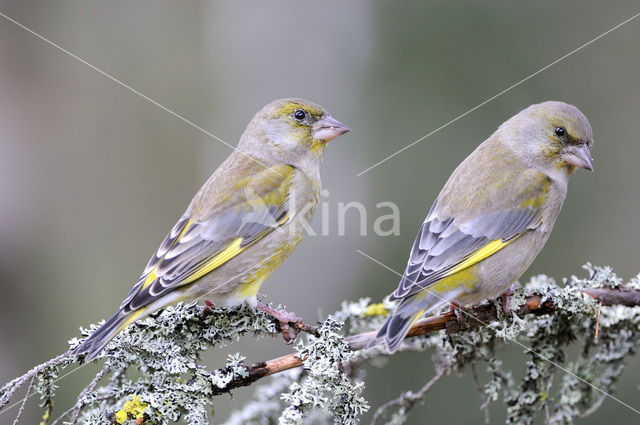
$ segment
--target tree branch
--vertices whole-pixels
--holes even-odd
[[[0,391],[0,412],[9,403],[14,393],[28,381],[33,378],[39,373],[51,367],[57,366],[63,363],[70,355],[71,349],[46,362],[34,367],[26,373],[10,382],[3,387],[3,389],[8,389],[5,394]]]
[[[581,289],[581,292],[586,294],[601,302],[605,306],[619,305],[626,306],[635,306],[640,305],[640,291],[629,288],[627,287],[621,286],[617,289],[603,288],[589,288]]]
[[[344,337],[356,329],[370,329],[382,323],[384,310],[363,300],[346,304],[317,329],[317,339],[296,348],[296,353],[249,365],[244,365],[244,358],[238,354],[229,357],[226,367],[209,372],[196,360],[195,366],[191,363],[205,347],[228,341],[250,332],[259,337],[275,331],[271,317],[244,307],[233,310],[217,309],[205,316],[195,304],[172,307],[124,331],[106,356],[106,365],[79,395],[74,405],[53,422],[59,422],[70,416],[71,424],[79,419],[82,411],[86,418],[102,418],[105,412],[126,411],[125,406],[138,403],[137,409],[148,400],[164,400],[165,394],[170,394],[171,403],[162,403],[157,407],[146,407],[149,411],[171,418],[183,417],[197,422],[207,417],[206,407],[212,403],[212,396],[229,393],[236,388],[250,385],[263,378],[305,365],[304,374],[284,374],[263,386],[268,389],[275,381],[279,392],[289,387],[285,402],[274,407],[274,412],[294,419],[295,414],[307,416],[326,391],[347,395],[354,399],[343,412],[333,411],[328,414],[355,417],[367,409],[366,401],[360,397],[360,385],[344,379],[344,370],[341,366],[355,368],[361,363],[386,354],[383,346],[353,358],[353,352],[364,349],[376,338],[377,330]],[[506,313],[501,303],[491,301],[462,311],[469,319],[460,321],[452,311],[419,320],[409,330],[408,337],[431,334],[442,330],[458,336],[449,338],[450,345],[439,346],[439,337],[406,343],[403,349],[435,348],[438,356],[457,368],[481,358],[486,361],[493,377],[484,390],[487,397],[483,407],[497,398],[497,387],[516,388],[514,383],[498,374],[501,370],[498,362],[492,363],[493,338],[482,332],[464,332],[491,324],[501,332],[516,335],[523,331],[540,333],[542,348],[556,346],[547,339],[560,338],[560,346],[571,339],[572,332],[580,333],[592,344],[593,337],[589,333],[595,319],[593,298],[601,305],[640,306],[640,281],[634,280],[625,287],[610,269],[587,266],[592,275],[587,279],[572,277],[565,287],[558,287],[552,279],[545,276],[535,278],[514,296],[511,309],[520,317],[546,315],[540,319],[521,320]],[[0,414],[13,407],[18,407],[18,421],[32,389],[46,399],[45,417],[51,414],[51,401],[60,370],[81,360],[68,351],[13,380],[0,389]],[[580,357],[572,367],[579,376],[598,367],[604,370],[596,374],[602,387],[610,388],[623,371],[619,359],[631,353],[640,342],[633,335],[619,332],[633,328],[639,317],[635,309],[602,309],[608,319],[603,339],[611,332],[627,336],[596,348],[604,353],[617,353],[604,367]],[[512,418],[526,417],[536,403],[537,382],[528,380],[521,385],[529,398],[505,398]],[[558,405],[551,416],[577,417],[582,412],[591,413],[592,397],[587,393],[577,401]],[[127,369],[143,363],[148,370],[144,377],[123,387],[121,380]],[[113,375],[107,387],[109,394],[95,397],[98,384],[109,372]],[[28,384],[27,397],[6,407],[17,391]],[[547,315],[581,318],[578,323],[554,320]],[[156,391],[156,382],[168,383],[161,394]],[[322,383],[333,378],[337,384],[329,389]],[[140,394],[144,401],[133,400],[130,394]],[[164,353],[173,352],[170,365]],[[295,402],[308,399],[301,406]],[[569,387],[573,380],[562,384]],[[562,355],[560,347],[554,353]],[[243,415],[253,415],[248,409]],[[542,368],[533,364],[527,367]],[[536,387],[531,391],[526,385]]]
[[[455,333],[484,326],[498,318],[498,311],[493,303],[486,303],[467,310],[469,319],[466,326],[462,326],[453,312],[447,312],[418,320],[410,329],[407,337],[413,337],[428,334],[442,330],[446,330],[448,334]],[[215,396],[239,387],[248,386],[262,378],[302,366],[304,360],[292,353],[278,358],[246,366],[247,376],[233,380],[225,387],[213,392]],[[640,305],[640,291],[627,288],[616,289],[600,288],[588,288],[580,291],[598,300],[604,305],[620,305],[631,306]],[[516,313],[520,316],[530,314],[539,315],[551,313],[555,310],[553,303],[549,301],[543,302],[542,296],[535,294],[528,295],[525,302]],[[362,349],[377,336],[377,331],[371,331],[347,337],[347,341],[352,351],[357,351]]]

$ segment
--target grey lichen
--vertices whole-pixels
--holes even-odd
[[[302,424],[312,409],[325,409],[333,417],[336,424],[352,425],[358,423],[358,417],[370,407],[361,395],[363,383],[352,383],[341,365],[346,365],[355,357],[344,337],[339,332],[344,325],[329,315],[318,329],[318,338],[310,336],[307,344],[300,342],[296,347],[296,353],[299,358],[304,359],[303,368],[306,375],[301,382],[295,382],[290,385],[288,392],[284,393],[281,397],[288,405],[282,413],[279,419],[280,424],[287,425],[295,425]]]
[[[377,410],[373,420],[384,417],[388,423],[404,424],[414,407],[424,400],[438,381],[451,373],[472,373],[482,396],[481,408],[502,399],[506,412],[506,422],[512,424],[531,424],[542,415],[547,423],[571,423],[594,412],[608,395],[615,392],[615,385],[624,370],[624,361],[640,347],[640,306],[601,306],[591,297],[583,293],[585,288],[640,290],[640,275],[625,284],[607,267],[597,267],[586,264],[587,278],[570,277],[559,286],[548,276],[536,276],[511,296],[508,314],[502,311],[502,304],[496,300],[485,306],[494,313],[485,322],[462,331],[432,333],[406,339],[399,350],[429,352],[433,357],[436,375],[418,391],[406,391]],[[190,424],[210,424],[215,397],[263,377],[260,365],[249,367],[241,354],[229,355],[226,365],[212,371],[202,364],[198,354],[208,348],[225,346],[245,335],[260,337],[277,332],[273,320],[261,312],[245,307],[232,310],[212,309],[206,315],[198,305],[179,305],[166,309],[127,328],[110,343],[103,354],[104,367],[80,394],[75,405],[54,420],[51,414],[58,377],[79,360],[66,352],[5,385],[0,391],[0,407],[5,406],[20,387],[29,381],[29,390],[40,395],[46,424],[81,422],[85,424],[168,424],[178,420]],[[390,303],[371,304],[369,298],[353,302],[344,302],[340,310],[327,318],[318,328],[317,336],[301,337],[294,348],[304,367],[278,373],[255,384],[253,398],[229,417],[225,425],[315,424],[357,424],[369,407],[362,394],[364,384],[361,366],[365,363],[382,367],[390,357],[383,345],[354,352],[345,336],[379,329],[394,306]],[[495,349],[505,343],[520,347],[527,357],[521,371],[507,370]],[[521,318],[514,312],[525,311],[530,294],[536,294],[545,308]],[[488,377],[481,383],[475,372],[478,367],[485,367]],[[577,358],[569,359],[567,347],[579,345]],[[98,326],[94,325],[82,332],[86,337]],[[599,314],[599,333],[596,340],[594,333]],[[80,340],[72,339],[69,346],[75,347]]]
[[[241,408],[235,411],[223,425],[269,425],[278,423],[279,418],[283,410],[287,407],[281,395],[288,392],[291,385],[299,381],[304,371],[301,369],[292,369],[272,377],[263,384],[256,385],[253,394],[252,399]]]
[[[269,317],[253,309],[244,307],[233,310],[211,309],[205,314],[197,305],[179,305],[168,308],[126,329],[113,340],[106,349],[105,365],[113,374],[109,384],[96,390],[97,398],[79,400],[80,404],[92,405],[81,415],[80,422],[88,424],[131,423],[142,417],[145,423],[156,424],[167,424],[181,419],[188,424],[209,424],[208,412],[213,405],[213,397],[216,389],[223,389],[232,380],[248,376],[243,357],[238,354],[229,356],[226,366],[210,373],[199,361],[198,354],[209,346],[223,346],[249,333],[257,337],[276,332],[275,325]],[[144,411],[135,417],[122,414],[127,402],[133,394],[145,405]],[[129,369],[139,370],[143,375],[135,380],[125,379]],[[79,342],[73,339],[70,346],[74,346]]]
[[[525,320],[513,313],[504,315],[500,302],[494,301],[500,319],[468,331],[449,335],[443,333],[406,340],[401,349],[411,351],[432,348],[435,352],[434,359],[437,369],[449,368],[459,373],[467,373],[469,368],[484,364],[489,378],[481,388],[485,402],[482,407],[502,397],[506,407],[506,424],[533,424],[538,412],[543,412],[546,423],[569,423],[593,413],[607,396],[615,390],[614,386],[624,369],[624,360],[640,346],[640,307],[601,306],[598,341],[594,336],[598,306],[595,300],[581,292],[580,288],[621,288],[622,282],[609,267],[597,267],[587,263],[588,278],[570,277],[561,288],[552,278],[543,275],[535,277],[511,296],[509,306],[511,311],[516,311],[525,304],[525,295],[535,293],[541,296],[540,303],[553,305],[553,314],[528,315]],[[516,381],[513,371],[505,370],[494,349],[499,343],[515,344],[527,353],[524,376]],[[378,415],[387,414],[389,423],[399,424],[404,422],[412,407],[419,401],[411,392],[399,396],[396,403],[388,403],[387,412],[380,411]],[[582,344],[579,357],[572,361],[567,361],[566,348],[577,340]],[[625,288],[640,289],[640,276],[626,284]],[[553,387],[553,377],[562,373],[561,382]],[[419,394],[422,398],[426,397],[426,391]]]

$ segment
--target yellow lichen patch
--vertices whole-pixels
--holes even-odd
[[[43,421],[41,421],[39,425],[46,425],[48,422],[50,418],[53,407],[53,402],[50,401],[46,403],[46,407],[45,412],[42,417]]]
[[[371,304],[368,306],[363,314],[363,317],[372,316],[385,316],[388,314],[388,310],[384,305],[383,303],[374,303],[376,304]]]
[[[543,390],[541,390],[540,393],[540,399],[543,403],[544,402],[548,399],[549,395],[547,391]]]
[[[138,421],[144,418],[144,412],[147,407],[147,403],[140,401],[140,397],[136,395],[130,395],[130,400],[126,401],[122,409],[115,413],[115,417],[118,424],[123,424],[127,419],[132,418]]]

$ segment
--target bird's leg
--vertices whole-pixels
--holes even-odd
[[[449,305],[449,312],[453,312],[460,327],[462,328],[467,326],[467,322],[463,315],[462,314],[462,306],[452,301]]]
[[[278,311],[261,302],[257,302],[257,308],[275,319],[277,324],[279,327],[285,341],[290,345],[294,341],[301,330],[314,335],[317,335],[317,330],[313,327],[305,324],[301,318],[292,313],[283,310]]]
[[[215,304],[211,301],[207,300],[204,301],[204,306],[202,312],[202,317],[203,319],[207,317],[211,312],[212,309],[215,308]]]
[[[505,315],[509,315],[511,311],[510,312],[509,303],[509,298],[519,287],[518,283],[516,282],[511,285],[505,292],[501,294],[503,311]]]

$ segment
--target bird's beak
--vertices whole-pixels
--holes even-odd
[[[319,120],[313,125],[312,132],[312,136],[314,139],[321,140],[327,142],[351,130],[345,125],[329,115]]]
[[[566,148],[562,154],[562,159],[566,162],[573,166],[586,169],[593,172],[593,160],[591,156],[590,148],[585,144],[570,146]]]

